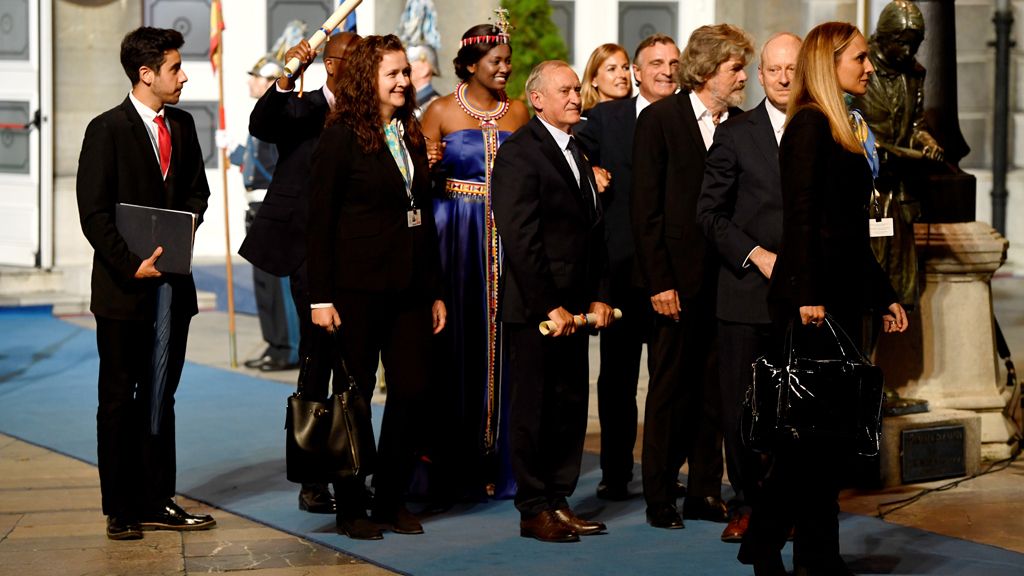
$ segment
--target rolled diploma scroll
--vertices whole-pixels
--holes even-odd
[[[595,323],[597,319],[596,315],[592,313],[575,315],[573,317],[574,324],[577,328],[586,326]],[[556,328],[555,323],[551,321],[543,321],[539,323],[538,329],[543,336],[549,336]],[[622,311],[615,307],[612,314],[613,320],[618,320],[622,318]]]
[[[308,41],[312,49],[315,50],[326,40],[330,32],[334,30],[347,16],[361,4],[362,0],[345,0],[324,23],[322,27],[316,31]],[[302,64],[298,58],[293,57],[285,65],[284,72],[287,77],[291,78]]]

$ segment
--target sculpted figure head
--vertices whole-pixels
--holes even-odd
[[[915,63],[914,57],[924,37],[925,28],[923,15],[918,7],[908,0],[892,0],[881,12],[872,41],[877,54],[883,62],[898,70],[906,70],[912,68]]]

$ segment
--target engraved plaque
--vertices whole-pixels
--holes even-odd
[[[965,431],[962,425],[903,430],[902,434],[902,480],[904,484],[962,476],[966,474],[964,451]]]

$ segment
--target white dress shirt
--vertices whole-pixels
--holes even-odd
[[[720,115],[717,124],[714,120],[713,116],[694,91],[689,93],[691,102],[705,146],[705,148],[709,150],[713,142],[714,132],[717,125],[726,121],[729,116],[728,110],[723,111]]]
[[[153,110],[139,100],[130,91],[129,98],[141,118],[149,136],[156,160],[159,169],[160,164],[159,139],[159,128],[154,120],[157,116],[164,117],[164,112],[163,108],[158,112]],[[170,126],[165,124],[168,130],[170,130]],[[162,176],[166,179],[166,173]]]

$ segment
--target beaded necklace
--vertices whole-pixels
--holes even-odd
[[[490,111],[480,110],[476,108],[471,104],[466,96],[466,91],[468,87],[467,82],[461,82],[456,88],[454,95],[456,101],[462,110],[468,115],[480,121],[481,127],[496,126],[496,122],[506,114],[510,108],[510,102],[504,92],[500,93],[501,100],[498,106],[494,109]]]

